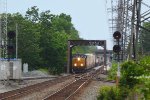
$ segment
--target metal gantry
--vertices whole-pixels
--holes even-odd
[[[107,70],[106,61],[106,40],[68,40],[68,55],[67,53],[68,57],[67,68],[67,73],[72,73],[72,67],[71,69],[72,65],[72,59],[71,61],[72,57],[72,48],[75,46],[100,46],[104,48],[103,52],[104,56],[104,68],[105,66]]]
[[[142,24],[145,22],[150,22],[150,7],[147,3],[143,3],[146,1],[142,0],[106,0],[109,1],[109,5],[110,5],[108,9],[107,10],[109,14],[109,22],[111,33],[112,34],[116,31],[120,31],[122,34],[122,38],[120,41],[121,50],[120,55],[121,60],[132,59],[136,59],[138,58],[138,54],[139,50],[138,45],[140,41],[139,42],[139,38],[141,31],[141,29],[148,31],[150,30],[143,27],[142,28]],[[114,39],[114,44],[116,44],[116,42]]]

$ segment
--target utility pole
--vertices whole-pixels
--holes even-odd
[[[136,34],[135,47],[136,48],[135,51],[136,59],[140,58],[138,56],[139,47],[138,49],[138,46],[139,42],[140,28],[139,26],[141,25],[141,1],[143,0],[137,0],[136,5],[136,13],[137,17],[136,20],[137,18],[136,24],[137,22],[136,29]]]
[[[18,24],[16,22],[16,59],[18,59]]]
[[[2,25],[1,24],[3,23],[1,22],[1,15],[0,15],[0,45],[1,47],[0,47],[0,58],[2,58],[2,27],[1,27]],[[1,13],[0,13],[1,14]]]
[[[135,24],[134,26],[135,18],[135,10],[136,0],[134,0],[134,3],[132,8],[132,12],[131,25],[131,30],[130,43],[130,48],[129,55],[129,59],[133,59],[132,58],[134,54],[134,60],[135,58],[135,50],[134,52],[135,48]]]
[[[132,12],[131,27],[131,36],[130,51],[130,57],[128,58],[132,59],[132,54],[134,58],[134,60],[136,60],[138,59],[138,55],[139,47],[138,49],[139,37],[140,27],[139,27],[141,24],[141,1],[143,0],[134,0],[133,9],[132,7]]]

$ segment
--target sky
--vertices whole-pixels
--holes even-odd
[[[80,37],[85,39],[94,40],[106,40],[107,42],[107,48],[108,50],[112,49],[112,43],[111,34],[109,31],[108,18],[106,9],[106,0],[7,0],[7,12],[10,13],[14,13],[19,12],[24,15],[28,8],[29,8],[33,6],[37,6],[41,12],[42,11],[50,10],[52,14],[57,14],[64,13],[70,15],[72,18],[72,22],[74,25],[74,26],[79,32]]]

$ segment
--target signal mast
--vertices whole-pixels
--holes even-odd
[[[0,0],[0,57],[1,59],[6,58],[7,58],[7,0]]]

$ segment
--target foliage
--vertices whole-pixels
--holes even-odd
[[[142,98],[148,100],[150,99],[150,72],[149,74],[150,70],[150,57],[148,56],[146,56],[142,58],[137,62],[139,63],[131,61],[126,62],[122,65],[121,72],[120,87],[130,88],[128,89],[130,89],[130,91],[128,95],[128,99],[134,100],[133,99],[133,98],[137,98],[142,99]]]
[[[150,73],[150,56],[146,56],[142,58],[139,62],[140,66],[142,67],[144,72],[142,73],[145,75],[150,75],[149,71]]]
[[[147,56],[143,57],[141,60],[140,58],[139,64],[143,69],[143,75],[142,75],[139,77],[137,78],[139,78],[141,83],[139,84],[141,84],[139,88],[138,88],[142,94],[143,94],[145,99],[148,100],[150,99],[150,56]]]
[[[141,95],[142,96],[144,97],[142,98],[146,98],[144,99],[149,100],[150,98],[150,78],[148,78],[142,77],[144,78],[140,78],[141,82],[141,84],[136,88],[139,92]]]
[[[47,73],[49,72],[48,69],[40,68],[41,69],[37,69],[42,72]]]
[[[55,66],[59,73],[63,71],[64,63],[66,60],[67,40],[70,38],[74,38],[79,39],[78,31],[76,31],[72,23],[71,22],[71,18],[69,15],[63,14],[57,15],[57,16],[50,13],[50,11],[47,11],[39,13],[39,9],[35,6],[27,10],[25,17],[23,16],[19,13],[12,14],[8,14],[8,31],[11,30],[15,30],[16,28],[16,23],[18,26],[18,57],[22,59],[23,63],[27,63],[29,64],[29,68],[30,70],[43,68],[39,66],[45,66],[43,67],[47,69],[51,69]]]
[[[121,72],[120,85],[126,87],[132,88],[137,84],[139,83],[139,80],[134,77],[137,77],[143,74],[143,68],[134,62],[133,61],[129,61],[124,63],[123,63],[121,68]]]
[[[112,66],[108,72],[108,78],[113,80],[117,80],[116,79],[117,72],[118,64],[114,62],[113,61]]]
[[[97,100],[125,100],[125,94],[124,96],[125,92],[121,92],[123,91],[119,89],[120,88],[109,86],[104,86],[100,88],[98,98],[97,96]]]
[[[149,100],[150,98],[150,72],[149,74],[150,70],[150,56],[144,56],[146,57],[141,57],[141,59],[137,62],[132,61],[128,61],[124,62],[121,66],[121,72],[120,83],[118,88],[123,91],[121,91],[119,92],[122,98],[127,98],[127,100],[133,100],[138,98],[139,100],[143,99],[142,100],[146,99],[144,100]],[[117,64],[113,63],[108,75],[109,75],[109,78],[115,79],[117,68]],[[122,100],[124,99],[119,99]]]
[[[35,5],[27,10],[25,16],[21,15],[20,13],[16,13],[12,14],[8,13],[8,31],[12,30],[16,31],[16,24],[18,27],[18,58],[22,58],[22,63],[28,63],[29,65],[29,70],[39,69],[41,68],[48,69],[50,73],[60,73],[64,71],[64,68],[67,61],[67,41],[70,39],[75,40],[79,40],[80,39],[78,31],[77,31],[72,23],[72,19],[70,15],[65,15],[67,14],[62,13],[58,15],[51,14],[50,10],[39,12],[39,7],[38,9]],[[85,48],[79,47],[80,48],[79,52],[81,52],[85,50]],[[76,49],[74,52],[77,53]],[[88,52],[87,48],[86,46],[86,49]],[[93,50],[93,47],[92,49],[89,50]],[[40,66],[45,66],[43,67]]]
[[[140,46],[142,46],[141,49],[143,49],[145,54],[150,54],[149,50],[150,52],[150,42],[149,44],[150,39],[150,35],[148,31],[144,30],[142,30],[141,35],[141,40],[140,40],[142,45]],[[149,29],[150,29],[150,22],[145,22],[143,25],[144,28]]]
[[[35,25],[31,22],[26,20],[21,14],[17,13],[13,14],[8,14],[8,31],[13,30],[15,30],[16,26],[17,23],[18,27],[18,33],[19,31],[18,36],[18,57],[21,58],[22,58],[23,63],[27,63],[26,62],[31,66],[34,66],[34,68],[29,67],[29,69],[37,69],[39,64],[40,64],[41,58],[39,54],[41,50],[40,46],[39,48],[39,43],[40,35],[37,29],[37,25]]]
[[[83,54],[88,53],[92,53],[96,51],[97,49],[97,47],[95,46],[75,46],[73,49],[73,54],[80,53],[82,54],[83,52]]]

